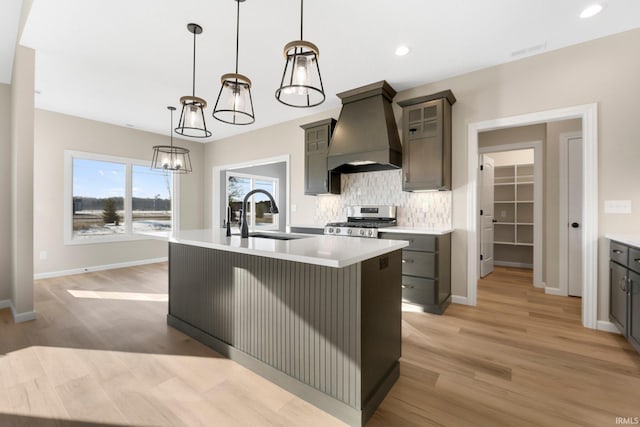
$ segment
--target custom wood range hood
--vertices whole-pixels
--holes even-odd
[[[351,173],[397,169],[402,166],[402,148],[391,103],[397,92],[385,81],[381,81],[372,84],[337,94],[341,99],[343,105],[331,141],[328,157],[328,169],[341,173]]]

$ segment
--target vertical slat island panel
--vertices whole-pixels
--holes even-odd
[[[168,323],[210,346],[222,354],[244,365],[348,423],[361,426],[373,413],[399,375],[399,365],[401,334],[401,254],[398,250],[341,268],[337,268],[232,252],[177,243],[169,243],[169,306]]]

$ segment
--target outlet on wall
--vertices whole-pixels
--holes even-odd
[[[40,251],[39,256],[40,260],[47,260],[48,256],[48,255],[47,251]]]

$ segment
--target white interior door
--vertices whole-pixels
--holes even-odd
[[[493,254],[494,242],[494,160],[485,154],[480,156],[480,178],[479,180],[481,188],[480,195],[480,201],[481,213],[480,217],[481,225],[481,245],[480,276],[483,277],[494,271],[494,258]]]
[[[568,140],[568,239],[568,294],[572,296],[582,296],[582,217],[582,203],[583,199],[582,188],[582,137],[575,137]]]

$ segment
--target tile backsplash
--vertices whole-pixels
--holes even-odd
[[[318,224],[323,224],[328,222],[346,220],[346,206],[371,205],[394,205],[398,207],[397,218],[399,226],[405,226],[442,229],[451,227],[451,191],[439,191],[418,193],[402,192],[402,171],[399,169],[387,171],[347,174],[341,175],[341,194],[332,196],[317,196],[316,201],[316,211],[314,222]]]

